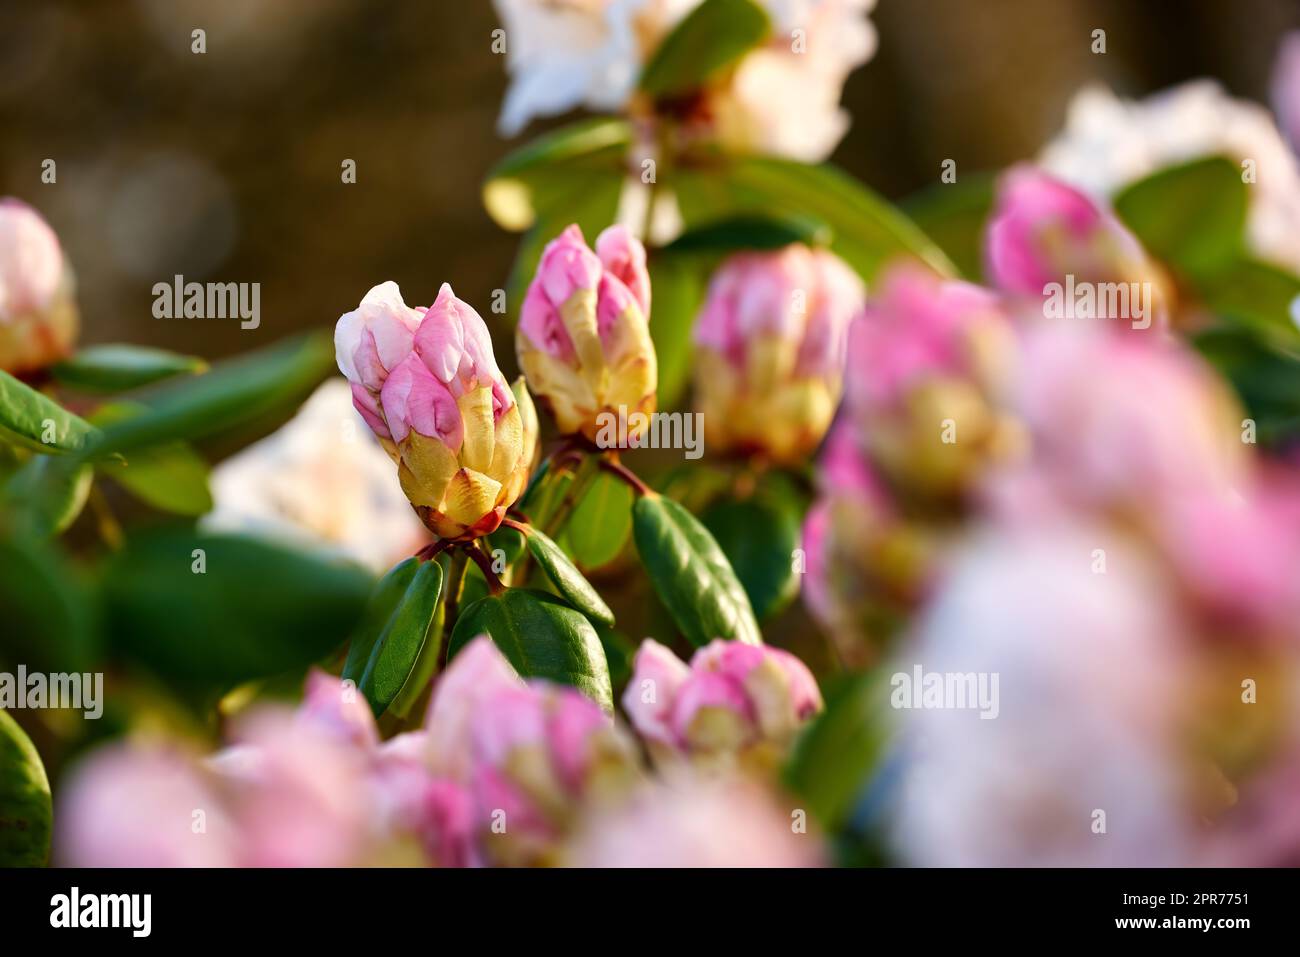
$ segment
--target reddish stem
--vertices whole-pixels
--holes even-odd
[[[490,592],[494,595],[500,594],[506,590],[505,586],[492,568],[492,562],[490,557],[482,548],[480,543],[476,540],[466,546],[465,550],[472,560],[477,564],[487,580]]]
[[[638,496],[642,497],[654,494],[652,489],[632,471],[612,457],[610,458],[602,458],[599,463],[599,468],[616,476],[634,489]]]

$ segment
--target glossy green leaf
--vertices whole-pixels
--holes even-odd
[[[956,276],[957,270],[941,249],[905,215],[851,176],[831,164],[811,165],[773,157],[752,156],[714,159],[712,163],[676,175],[673,180],[683,210],[696,202],[710,218],[744,213],[768,216],[804,217],[826,224],[831,234],[830,249],[842,257],[868,282],[885,263],[902,258],[919,259],[944,276]]]
[[[254,352],[216,364],[208,373],[159,386],[141,399],[148,410],[106,427],[99,438],[87,446],[86,455],[101,455],[111,452],[129,452],[178,440],[200,439],[246,424],[277,409],[296,404],[334,368],[334,350],[329,336],[321,332],[291,338]]]
[[[967,279],[979,282],[984,275],[983,256],[985,226],[993,204],[995,179],[993,175],[980,173],[963,173],[956,183],[937,183],[907,198],[901,205],[903,212],[941,248]]]
[[[798,575],[794,569],[793,553],[800,543],[800,514],[772,499],[755,497],[744,501],[722,500],[711,505],[700,518],[715,538],[745,589],[758,621],[765,621],[788,606],[798,592]]]
[[[127,344],[105,344],[85,348],[53,367],[52,372],[59,381],[87,391],[116,392],[135,388],[177,375],[201,373],[207,369],[206,361],[198,357],[183,355],[150,347]]]
[[[547,133],[507,156],[490,171],[483,188],[483,202],[489,214],[503,229],[521,231],[534,225],[546,212],[554,212],[568,204],[565,200],[577,198],[595,180],[622,182],[624,175],[624,158],[631,139],[630,127],[624,120],[601,118],[581,122]]]
[[[1281,354],[1260,344],[1255,337],[1239,328],[1223,327],[1206,331],[1196,338],[1195,345],[1209,361],[1235,388],[1249,417],[1255,421],[1257,441],[1267,447],[1277,447],[1300,438],[1300,359]]]
[[[377,585],[369,603],[363,625],[354,638],[341,677],[353,681],[369,703],[376,717],[382,715],[405,685],[431,633],[440,597],[443,573],[439,563],[410,558],[396,566]]]
[[[309,665],[339,647],[360,621],[371,589],[371,577],[358,567],[251,537],[166,528],[139,536],[103,568],[103,601],[112,645],[116,651],[153,669],[161,675],[200,686],[227,686]]]
[[[7,712],[0,710],[0,868],[45,866],[48,862],[52,832],[53,809],[49,782],[41,759],[30,739]]]
[[[754,644],[761,644],[761,634],[745,590],[715,539],[699,521],[676,502],[659,495],[648,495],[637,500],[633,508],[634,534],[639,554],[660,599],[684,635],[697,647],[718,638],[732,639]]]
[[[589,618],[610,625],[614,624],[613,613],[591,584],[556,543],[542,532],[532,529],[527,536],[527,547],[562,597]]]
[[[80,450],[98,436],[97,430],[82,418],[65,409],[52,399],[22,382],[6,372],[0,370],[0,439],[30,450],[46,454],[72,453]]]
[[[179,441],[133,451],[128,459],[119,457],[111,458],[98,463],[99,470],[142,501],[158,509],[179,515],[198,516],[212,510],[213,501],[209,485],[210,469],[205,459],[186,443]],[[99,428],[105,428],[150,411],[136,402],[116,401],[100,406],[91,418],[92,423]]]
[[[1241,169],[1224,157],[1210,157],[1163,169],[1125,188],[1114,200],[1115,211],[1136,235],[1148,252],[1193,277],[1210,274],[1226,266],[1238,257],[1242,248],[1248,201],[1248,186],[1243,182]]]
[[[186,443],[176,442],[131,453],[130,459],[123,464],[107,464],[100,467],[103,472],[142,501],[161,510],[182,516],[201,516],[213,508],[213,500],[209,485],[210,470],[205,460]]]
[[[86,503],[94,477],[92,465],[67,457],[36,455],[10,477],[4,488],[5,505],[14,511],[17,525],[38,536],[46,536],[61,533],[77,518]]]
[[[809,808],[825,827],[836,828],[844,824],[882,760],[891,733],[888,676],[878,672],[847,678],[826,694],[826,709],[804,731],[792,751],[785,772],[786,781],[792,792],[807,801]]]
[[[1199,282],[1199,291],[1206,304],[1213,312],[1249,334],[1267,347],[1291,355],[1300,354],[1300,331],[1296,317],[1300,315],[1300,278],[1272,264],[1241,258]]]
[[[764,9],[752,0],[705,0],[692,10],[660,44],[643,70],[639,84],[642,91],[657,98],[685,94],[700,87],[711,77],[734,62],[765,39],[772,26]]]
[[[79,672],[88,670],[98,658],[98,635],[91,611],[93,604],[76,569],[68,562],[56,543],[41,541],[29,536],[0,537],[0,606],[3,624],[0,628],[0,657],[8,661],[26,663],[31,669],[49,672]]]
[[[593,625],[598,635],[605,653],[613,687],[616,690],[624,686],[630,678],[637,647],[630,637],[612,627],[596,621]]]
[[[600,472],[574,509],[570,520],[566,525],[562,540],[568,552],[573,555],[580,568],[595,569],[606,565],[621,554],[631,535],[631,510],[633,502],[633,492],[627,484],[605,472]]]
[[[510,589],[499,595],[485,597],[463,609],[453,631],[449,651],[451,657],[478,635],[488,634],[521,676],[545,679],[575,687],[609,711],[613,708],[611,681],[602,644],[591,623],[580,613],[554,596],[530,589]]]

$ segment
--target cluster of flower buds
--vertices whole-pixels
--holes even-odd
[[[712,773],[698,779],[685,766],[670,784],[648,781],[634,739],[594,702],[572,688],[521,679],[489,638],[482,636],[462,648],[438,680],[423,727],[382,742],[368,704],[352,684],[317,671],[309,676],[304,702],[295,713],[274,705],[257,709],[240,720],[237,742],[204,761],[170,746],[116,744],[94,754],[75,771],[63,792],[57,845],[66,864],[77,866],[249,866],[618,864],[635,848],[659,845],[675,864],[817,863],[816,840],[796,838],[760,781]],[[672,717],[652,703],[628,708],[651,745],[697,752],[787,744],[801,723],[822,705],[816,684],[806,668],[785,652],[720,641],[699,653],[690,668],[650,641],[638,657],[639,682],[657,680]],[[738,814],[694,853],[689,849],[700,820],[690,811],[694,800],[720,811],[732,797]]]
[[[845,342],[851,320],[862,310],[865,292],[862,282],[846,264],[830,252],[796,244],[774,252],[739,253],[722,264],[712,278],[708,295],[694,328],[696,406],[702,414],[707,444],[717,451],[760,455],[782,464],[800,463],[820,444],[839,402],[843,375]]]
[[[772,647],[717,640],[697,651],[688,666],[662,645],[647,638],[636,654],[632,675],[622,700],[625,712],[659,763],[671,763],[679,757],[728,767],[738,762],[769,767],[783,756],[802,725],[822,708],[822,699],[815,680],[803,663],[787,652]]]
[[[942,280],[917,266],[903,265],[889,271],[850,330],[844,404],[821,457],[820,495],[805,521],[804,549],[807,560],[804,593],[812,611],[833,636],[846,660],[863,661],[868,652],[862,636],[877,640],[894,633],[900,620],[920,602],[931,584],[950,538],[959,531],[984,476],[994,466],[1024,454],[1024,429],[1005,409],[1002,386],[1017,364],[1018,347],[1010,319],[997,295],[968,283]]]
[[[580,434],[593,442],[607,444],[611,436],[625,437],[630,445],[645,431],[656,404],[657,362],[648,327],[650,311],[650,283],[644,246],[623,226],[611,226],[598,236],[594,250],[587,246],[580,228],[572,224],[546,246],[522,307],[516,342],[518,362],[537,398],[550,409],[563,435]]]
[[[526,865],[557,863],[563,851],[563,840],[581,820],[581,815],[625,795],[640,777],[634,742],[596,703],[575,690],[538,681],[523,682],[488,637],[478,637],[458,653],[438,687],[429,712],[425,757],[431,769],[466,786],[474,807],[472,837],[482,859],[493,864]]]
[[[79,319],[73,293],[73,278],[56,235],[42,217],[28,205],[12,198],[0,198],[0,369],[13,373],[30,372],[54,363],[68,354],[76,337]]]
[[[488,330],[479,314],[444,283],[434,304],[426,309],[407,307],[396,284],[389,281],[370,290],[357,309],[340,317],[334,334],[338,366],[350,382],[355,405],[397,465],[401,487],[427,527],[442,539],[476,538],[494,531],[525,485],[537,450],[537,420],[526,388],[518,381],[512,390],[497,367]]]

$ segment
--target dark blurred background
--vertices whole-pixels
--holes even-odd
[[[498,17],[488,0],[99,0],[8,0],[0,5],[0,195],[16,195],[39,208],[59,233],[79,277],[84,343],[129,339],[215,357],[258,346],[300,328],[330,325],[382,279],[397,279],[411,304],[426,304],[444,279],[489,318],[489,291],[504,284],[517,239],[489,221],[478,198],[483,174],[514,145],[498,138],[494,124],[506,81],[503,62],[488,46]],[[942,159],[955,158],[961,171],[988,169],[1031,156],[1061,126],[1069,96],[1086,80],[1101,79],[1123,94],[1140,95],[1195,76],[1215,76],[1234,94],[1263,100],[1278,37],[1300,24],[1297,0],[882,0],[872,16],[881,37],[876,58],[851,77],[844,97],[855,124],[833,159],[887,196],[898,198],[937,179]],[[234,323],[153,319],[151,286],[178,273],[190,280],[261,282],[262,326],[245,332]],[[1107,54],[1090,53],[1091,31],[1107,30]],[[207,54],[191,53],[191,30],[207,30]],[[357,161],[357,184],[340,183],[343,159]],[[41,163],[57,161],[57,184],[41,184]]]

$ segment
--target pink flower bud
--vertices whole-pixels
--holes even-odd
[[[987,274],[992,284],[1004,292],[1041,303],[1048,318],[1065,318],[1081,312],[1084,318],[1117,319],[1138,328],[1166,323],[1164,280],[1132,234],[1111,212],[1102,209],[1086,195],[1030,166],[1022,164],[1002,176],[987,229],[985,249]],[[1086,313],[1067,297],[1072,289],[1090,286],[1096,299]],[[1110,307],[1098,285],[1122,284],[1125,296],[1116,300],[1116,315],[1107,314]]]
[[[78,314],[72,293],[73,281],[57,237],[41,216],[24,202],[10,198],[0,198],[0,369],[15,373],[37,369],[53,363],[67,355],[77,334]]]
[[[428,722],[432,761],[440,773],[467,786],[473,798],[472,826],[478,845],[493,862],[514,864],[547,862],[556,852],[558,843],[581,810],[624,791],[636,775],[634,749],[597,704],[573,689],[538,681],[523,683],[489,637],[481,636],[459,651],[435,691]]]
[[[243,723],[236,745],[215,756],[210,765],[224,779],[229,790],[231,813],[243,836],[247,866],[292,867],[339,866],[362,863],[375,842],[377,831],[372,813],[370,784],[367,775],[370,757],[350,740],[336,736],[336,732],[286,714],[267,711],[253,715]]]
[[[166,748],[119,745],[99,750],[77,766],[64,783],[55,819],[57,830],[55,852],[62,866],[85,867],[221,867],[234,865],[240,860],[241,846],[237,830],[225,810],[219,792],[186,754]]]
[[[990,463],[1018,452],[1018,429],[999,410],[999,394],[1016,361],[1017,346],[1010,322],[995,295],[968,283],[942,280],[922,268],[905,265],[885,273],[859,321],[850,328],[846,408],[858,441],[873,467],[887,483],[934,500],[960,498]]]
[[[546,246],[523,304],[516,339],[517,356],[533,393],[550,408],[564,434],[581,434],[603,446],[617,445],[613,437],[635,439],[646,427],[629,416],[654,412],[657,377],[656,357],[648,329],[650,287],[643,246],[622,226],[611,226],[597,238],[597,253],[589,249],[579,228],[573,224]]]
[[[1241,413],[1222,382],[1190,351],[1171,340],[1110,335],[1093,327],[1056,325],[1038,329],[1026,339],[1022,373],[1009,399],[1028,431],[1034,455],[1028,468],[1040,479],[1048,507],[1055,500],[1061,507],[1127,511],[1152,518],[1152,507],[1188,494],[1225,495],[1244,479],[1248,456],[1241,440]],[[1005,512],[1012,519],[1030,503],[1022,498],[1019,504],[1007,500]]]
[[[711,281],[708,297],[696,323],[694,338],[699,350],[696,361],[696,403],[703,415],[707,441],[723,451],[764,454],[781,462],[797,462],[819,445],[839,401],[844,363],[845,340],[851,319],[863,308],[863,284],[847,265],[829,252],[793,245],[777,252],[736,254],[722,264]]]
[[[800,660],[780,649],[719,640],[697,651],[687,668],[664,647],[647,639],[635,657],[633,674],[624,695],[623,706],[634,726],[658,754],[737,755],[755,746],[778,749],[787,746],[804,722],[823,707],[816,681]]]
[[[347,682],[313,667],[307,677],[304,699],[298,711],[298,720],[363,748],[378,746],[379,734],[372,711],[364,696],[352,682]]]
[[[489,332],[481,317],[444,283],[433,306],[424,311],[405,307],[395,283],[386,283],[368,292],[359,309],[340,318],[335,337],[339,367],[352,383],[354,404],[397,464],[402,489],[428,528],[443,539],[474,538],[494,531],[505,512],[523,490],[536,450],[535,415],[521,385],[517,392],[506,383],[494,359]]]

